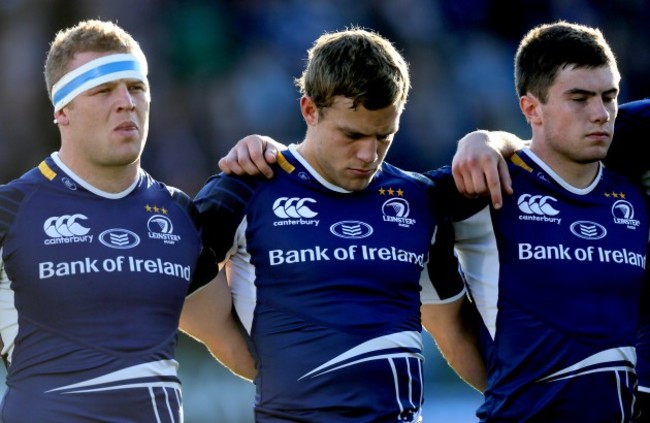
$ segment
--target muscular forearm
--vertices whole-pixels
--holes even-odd
[[[207,285],[187,298],[180,319],[180,329],[193,338],[204,344],[215,358],[234,373],[243,378],[249,380],[253,380],[257,373],[254,359],[248,348],[245,336],[232,311],[232,302],[231,293],[222,274]]]
[[[199,338],[184,330],[187,334],[205,345],[213,357],[235,374],[240,377],[250,381],[254,379],[257,373],[255,362],[242,335],[239,327],[233,319],[232,323],[227,324],[231,327],[226,330],[222,327],[221,331],[219,336],[203,336]]]
[[[485,364],[478,348],[474,330],[467,318],[465,306],[461,303],[465,300],[460,303],[446,304],[426,304],[422,306],[422,322],[425,329],[431,334],[444,358],[461,379],[482,393],[486,389],[487,380]]]

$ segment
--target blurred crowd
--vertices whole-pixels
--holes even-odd
[[[530,133],[519,111],[513,84],[512,63],[519,38],[533,25],[561,18],[600,27],[617,54],[623,78],[621,101],[650,96],[650,23],[650,4],[643,0],[309,0],[0,0],[0,184],[18,176],[60,145],[42,75],[47,46],[56,31],[90,17],[116,21],[139,40],[149,60],[153,99],[149,141],[144,157],[144,167],[155,176],[194,195],[217,166],[217,160],[240,138],[251,133],[267,134],[287,143],[301,140],[304,130],[298,107],[299,95],[292,81],[301,74],[307,49],[321,33],[355,25],[373,29],[390,38],[411,63],[413,88],[398,136],[388,158],[391,163],[413,170],[426,170],[449,162],[459,136],[475,128],[506,129],[527,137]]]

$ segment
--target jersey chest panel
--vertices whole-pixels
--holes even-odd
[[[125,335],[141,324],[144,336],[128,349],[151,348],[175,331],[181,308],[200,248],[199,235],[185,212],[175,204],[167,191],[158,187],[137,188],[126,198],[117,201],[99,197],[80,188],[75,190],[58,184],[56,180],[42,186],[26,198],[3,244],[5,267],[12,284],[18,315],[57,331],[64,332],[97,346],[120,349]]]
[[[506,199],[503,209],[492,213],[498,247],[501,272],[500,279],[500,295],[502,299],[520,305],[538,315],[545,315],[555,323],[565,326],[572,321],[576,328],[610,328],[635,315],[634,303],[638,297],[644,272],[648,229],[647,214],[643,200],[638,191],[618,178],[611,179],[607,177],[589,194],[575,194],[547,181],[544,177],[520,171],[514,179],[515,195]]]
[[[385,301],[386,307],[400,308],[418,301],[420,274],[424,267],[435,224],[432,210],[423,189],[402,180],[395,179],[379,180],[363,192],[343,194],[311,187],[287,177],[261,188],[247,214],[246,245],[256,272],[256,283],[259,297],[281,303],[290,308],[328,305],[332,310],[353,305],[364,311],[370,311],[378,301]],[[330,320],[346,319],[339,313],[331,313]],[[361,312],[360,322],[368,321]]]

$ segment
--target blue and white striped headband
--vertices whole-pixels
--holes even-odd
[[[60,110],[81,93],[104,83],[127,78],[139,80],[143,82],[147,82],[147,64],[143,60],[139,59],[133,54],[111,54],[91,61],[73,70],[66,74],[52,86],[52,101],[55,113]]]

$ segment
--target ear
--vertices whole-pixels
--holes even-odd
[[[67,111],[65,107],[58,111],[54,112],[54,120],[58,125],[62,125],[65,126],[69,124],[69,118],[67,115]]]
[[[520,108],[524,116],[529,124],[534,125],[538,125],[542,123],[541,110],[540,111],[541,103],[533,94],[527,94],[519,98],[521,99],[519,101]]]
[[[300,106],[302,115],[306,123],[310,126],[315,126],[318,122],[319,117],[319,113],[318,108],[314,102],[310,97],[303,95],[300,100]]]

